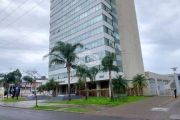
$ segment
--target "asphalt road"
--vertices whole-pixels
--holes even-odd
[[[34,110],[24,109],[14,108],[4,107],[0,107],[0,120],[134,120],[136,119],[119,118],[115,117],[99,116],[90,115],[82,114],[67,113],[61,112],[45,111]]]

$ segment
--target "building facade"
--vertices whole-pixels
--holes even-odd
[[[126,79],[131,80],[134,75],[139,74],[144,74],[144,69],[141,50],[140,42],[135,9],[134,0],[51,0],[50,28],[50,50],[56,42],[59,41],[67,42],[72,44],[77,43],[81,43],[85,46],[81,50],[79,47],[76,51],[79,57],[80,62],[90,67],[95,66],[99,69],[103,68],[101,67],[101,61],[104,57],[110,53],[116,53],[116,61],[113,63],[118,66],[120,72],[118,74],[123,75]],[[54,65],[49,68],[49,78],[53,78],[60,83],[60,93],[63,94],[67,93],[67,71],[64,65]],[[96,84],[89,83],[89,89],[102,89],[109,88],[109,84],[108,82],[109,78],[108,73],[99,72],[96,78]],[[77,82],[78,78],[72,76],[76,75],[76,71],[72,69],[71,72],[71,81],[72,85]],[[112,75],[114,78],[118,73],[113,72]]]

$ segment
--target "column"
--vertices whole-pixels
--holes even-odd
[[[177,96],[180,95],[180,87],[179,83],[178,76],[177,74],[174,74],[175,83],[177,92]]]
[[[157,77],[155,75],[155,81],[157,94],[159,97],[159,90],[158,86]]]
[[[100,97],[101,95],[101,90],[100,92],[101,88],[101,82],[96,82],[96,90],[98,90],[97,93],[97,97]]]

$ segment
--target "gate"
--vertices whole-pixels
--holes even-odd
[[[157,83],[157,87],[156,84],[155,80],[151,80],[150,83],[151,94],[153,95],[166,96],[173,96],[174,94],[174,88],[171,88],[169,84],[168,84],[166,80],[159,80],[158,78]]]

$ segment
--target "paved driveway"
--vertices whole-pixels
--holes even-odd
[[[173,100],[168,103],[165,103],[170,100],[170,97],[164,97],[160,96],[162,97],[154,97],[144,100],[128,104],[111,108],[105,110],[99,111],[101,112],[92,113],[90,114],[105,116],[123,117],[134,118],[138,118],[148,120],[168,120],[170,115],[175,114],[180,114],[180,99]],[[152,108],[168,108],[168,111],[151,111]],[[164,105],[161,104],[164,103],[166,104],[162,104]]]
[[[0,120],[137,120],[135,119],[131,119],[123,118],[111,117],[99,116],[83,114],[66,113],[62,112],[43,111],[33,110],[23,109],[15,108],[11,108],[5,107],[7,108],[1,107],[0,108]]]

